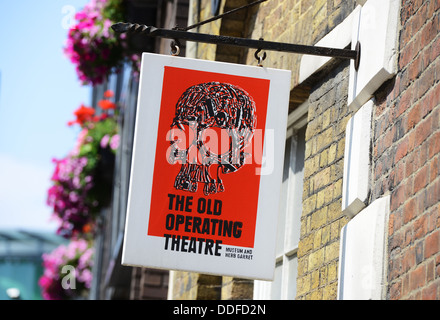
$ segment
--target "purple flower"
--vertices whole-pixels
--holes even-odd
[[[125,55],[123,49],[125,43],[120,36],[110,31],[110,27],[114,22],[103,17],[103,11],[109,1],[105,0],[101,1],[91,1],[79,12],[74,16],[77,22],[69,31],[65,47],[63,51],[76,67],[78,78],[85,84],[98,84],[102,83],[111,71],[116,69],[119,64],[123,61]],[[113,54],[102,54],[100,53],[110,52]],[[103,65],[106,68],[98,68]]]
[[[109,142],[110,138],[108,134],[107,134],[105,135],[104,135],[100,142],[101,149],[102,147],[103,149],[107,147]]]
[[[78,157],[71,154],[65,158],[60,160],[53,160],[56,166],[52,178],[53,185],[49,188],[47,196],[47,203],[53,210],[53,215],[60,219],[60,226],[57,232],[66,237],[70,237],[77,233],[81,233],[85,225],[92,223],[94,217],[90,214],[90,209],[93,205],[93,200],[87,199],[87,192],[93,187],[93,179],[91,175],[85,173],[86,166],[88,162],[87,157]]]
[[[120,141],[120,137],[119,134],[115,134],[115,136],[114,134],[110,141],[110,146],[112,150],[116,150],[119,146]]]
[[[44,272],[38,282],[41,289],[43,298],[47,300],[52,300],[71,299],[83,295],[90,289],[92,280],[93,255],[94,251],[93,247],[84,239],[77,239],[70,242],[67,246],[61,245],[56,248],[51,252],[42,254]],[[63,287],[62,281],[66,274],[62,272],[63,266],[70,266],[74,268],[74,272],[72,274],[75,278],[76,289],[72,290],[68,287]]]

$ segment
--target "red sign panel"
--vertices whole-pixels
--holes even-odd
[[[256,218],[258,203],[260,176],[256,173],[262,162],[262,151],[270,80],[260,79],[172,67],[165,67],[157,139],[149,222],[148,235],[167,237],[167,247],[171,248],[172,240],[176,243],[177,236],[199,239],[219,240],[224,244],[246,247],[253,247],[254,243]]]

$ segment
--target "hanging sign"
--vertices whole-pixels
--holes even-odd
[[[278,206],[282,174],[290,85],[290,71],[143,53],[142,61],[125,234],[122,264],[260,279],[272,279],[275,265],[275,249]]]

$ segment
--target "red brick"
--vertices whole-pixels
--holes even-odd
[[[377,160],[375,164],[375,178],[378,179],[382,174],[384,169],[383,162],[384,161]]]
[[[395,155],[394,161],[395,163],[399,162],[402,158],[406,156],[408,152],[408,145],[409,147],[408,137],[406,137],[398,144]]]
[[[410,290],[415,290],[424,286],[425,285],[426,273],[426,268],[424,264],[423,264],[419,266],[414,270],[410,272],[410,280],[409,282]]]
[[[407,45],[405,45],[409,43],[407,42],[406,43],[402,43],[401,51],[399,57],[399,69],[402,70],[405,68],[412,59],[412,43],[410,43]],[[403,32],[403,30],[401,33],[402,36]]]
[[[424,241],[418,241],[415,246],[415,254],[416,264],[418,265],[423,262],[424,258],[423,251],[424,253]]]
[[[388,275],[391,279],[395,279],[402,275],[402,268],[401,259],[400,257],[396,257],[396,258],[390,260],[388,264]]]
[[[403,4],[401,10],[401,16],[402,24],[404,27],[405,28],[410,28],[411,26],[411,24],[409,22],[409,21],[413,16],[414,12],[412,7],[410,6],[408,6],[408,4],[412,4],[407,2]],[[402,39],[405,40],[409,40],[407,39]]]
[[[435,73],[436,71],[434,67],[429,67],[431,68],[426,69],[421,75],[417,83],[416,95],[414,95],[414,99],[416,99],[420,98],[431,88],[435,81]]]
[[[402,258],[402,271],[405,272],[406,272],[416,265],[416,263],[415,248],[413,247],[406,249],[405,253]]]
[[[414,195],[413,190],[414,180],[414,176],[411,176],[406,179],[405,180],[403,183],[405,187],[405,191],[406,191],[405,197],[409,198],[413,196]],[[419,210],[419,206],[416,206],[416,210]]]
[[[431,15],[433,15],[433,11],[434,12],[439,9],[440,9],[440,0],[434,0],[430,1],[430,3],[431,6],[430,11]]]
[[[405,164],[405,177],[408,177],[414,173],[415,163],[415,153],[409,153],[406,159]],[[410,141],[410,136],[409,139]]]
[[[425,200],[425,209],[426,209],[436,204],[436,203],[440,203],[440,179],[437,179],[437,180],[430,184],[425,190],[426,195]]]
[[[399,228],[394,229],[399,231],[397,231],[395,232],[392,237],[389,238],[389,250],[392,251],[398,251],[401,249],[402,245],[402,233],[404,233],[400,230],[397,229],[401,229]]]
[[[409,78],[408,74],[408,70],[405,68],[404,69],[400,69],[402,70],[399,79],[399,94],[396,100],[396,105],[399,106],[400,104],[400,99],[401,95],[411,84],[413,80]]]
[[[391,200],[390,209],[393,211],[399,207],[400,205],[404,203],[406,197],[405,194],[405,186],[401,185],[399,187],[395,189],[391,195]]]
[[[393,187],[401,182],[406,178],[405,175],[405,169],[406,165],[404,161],[402,161],[397,164],[393,173],[394,175],[394,177],[393,177],[395,180],[393,184]]]
[[[435,275],[436,277],[440,277],[440,256],[439,254],[436,258],[435,263],[436,261],[436,266]]]
[[[382,151],[379,153],[382,153],[392,145],[394,136],[395,134],[395,127],[393,126],[385,133],[380,143]]]
[[[408,140],[408,152],[414,151],[413,150],[416,146],[416,141],[417,133],[415,129],[409,131]]]
[[[433,158],[430,163],[430,182],[431,182],[439,176],[440,158],[438,155],[437,157]]]
[[[414,194],[416,193],[427,185],[428,181],[428,166],[425,166],[417,172],[416,177],[415,175],[413,190]]]
[[[420,100],[420,119],[422,119],[426,117],[438,104],[438,100],[437,100],[440,96],[439,94],[440,92],[436,87],[432,87],[432,89],[428,91],[426,95]]]
[[[438,109],[440,98],[440,84],[437,85],[430,90],[426,96],[426,100],[425,98],[422,105],[425,105],[426,110],[424,113],[426,114],[431,111],[435,109],[437,110],[433,112],[439,112]],[[439,59],[436,64],[436,68],[440,70],[440,59]],[[437,76],[437,81],[440,80],[440,73],[438,73]]]
[[[424,30],[423,27],[426,22],[430,17],[427,16],[427,5],[425,0],[424,3],[415,16],[416,19],[415,19],[413,24],[415,29],[415,32],[419,32],[419,30],[421,34]],[[418,34],[419,37],[422,35]]]
[[[389,218],[388,229],[388,235],[389,237],[393,235],[396,228],[395,227],[396,219],[396,215],[394,214],[390,214]]]
[[[409,86],[403,94],[401,95],[400,100],[398,106],[397,114],[394,115],[397,117],[405,111],[409,109],[412,103],[412,102],[414,95],[414,91],[413,86]]]
[[[422,56],[420,53],[414,60],[409,63],[408,68],[408,74],[410,78],[411,79],[415,80],[414,79],[418,78],[422,71],[423,69],[424,71],[421,61],[422,63]]]
[[[410,287],[409,284],[409,275],[407,274],[403,276],[402,291],[402,296],[407,296],[409,292]]]
[[[422,70],[425,70],[430,64],[433,60],[430,58],[432,58],[430,46],[429,46],[423,50],[420,54],[421,60],[421,66]]]
[[[421,31],[422,42],[422,46],[424,47],[428,45],[436,36],[438,32],[437,27],[439,23],[439,21],[438,17],[439,16],[435,17],[430,21],[428,21]]]
[[[411,198],[404,206],[403,212],[404,218],[404,222],[405,224],[412,220],[416,215],[416,202],[414,198]]]
[[[428,231],[431,232],[438,228],[437,223],[438,219],[440,219],[439,210],[438,211],[438,206],[434,206],[429,213],[429,220]]]
[[[408,138],[408,152],[410,152],[414,149],[420,146],[425,142],[432,132],[431,130],[432,118],[433,117],[426,117],[423,121],[418,124],[415,129],[411,130],[410,130]],[[422,164],[426,161],[427,153],[426,151],[426,154],[420,154],[420,156],[425,156],[424,160],[418,159],[418,163]]]
[[[420,113],[420,103],[417,103],[416,105],[412,107],[408,114],[407,119],[407,131],[408,131],[413,128],[417,125],[421,118]]]
[[[434,282],[427,287],[422,290],[422,300],[437,300],[437,290],[440,284],[440,283]]]
[[[401,298],[402,285],[401,281],[398,281],[390,286],[390,297],[389,295],[390,300],[397,300]]]
[[[431,158],[435,155],[440,153],[440,131],[431,136],[428,141],[429,149],[428,155],[430,159]]]
[[[425,142],[421,144],[417,150],[419,165],[419,167],[421,167],[428,162],[428,152],[429,146],[425,139]]]
[[[433,61],[439,56],[440,56],[440,37],[437,37],[437,38],[430,47],[430,53],[431,55],[430,60]]]
[[[413,238],[413,234],[412,225],[406,225],[408,226],[404,227],[404,240],[403,245],[404,247],[408,247],[412,244],[414,240]],[[411,248],[410,250],[412,250]]]
[[[414,223],[414,236],[415,240],[421,239],[422,238],[427,234],[428,230],[428,222],[426,218],[426,216],[421,216],[421,217],[417,219]]]
[[[414,36],[416,35],[422,24],[422,18],[419,11],[417,12],[420,5],[416,3],[421,1],[411,1],[404,3],[409,5],[407,6],[403,6],[401,11],[402,15],[403,32],[401,37],[401,41],[403,44],[410,40]],[[427,20],[423,16],[423,21]]]
[[[427,276],[426,280],[428,283],[433,280],[434,280],[435,276],[434,274],[435,266],[435,261],[432,259],[430,259],[427,265]]]
[[[425,258],[428,258],[437,253],[440,251],[440,230],[438,230],[427,236],[427,237],[425,241]]]
[[[377,120],[379,118],[380,118],[389,107],[386,101],[381,102],[383,103],[377,103],[375,110],[375,116]],[[376,119],[376,125],[378,123]],[[376,132],[377,134],[377,129]]]
[[[416,0],[414,1],[404,1],[402,4],[402,10],[401,8],[402,15],[402,19],[403,23],[408,22],[408,20],[409,20],[414,17],[415,14],[418,10],[422,3],[422,1],[420,0]]]
[[[437,216],[438,218],[437,219],[436,228],[440,228],[440,204],[438,207],[437,213],[438,211]]]

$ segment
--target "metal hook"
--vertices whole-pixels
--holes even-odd
[[[257,55],[261,52],[262,49],[260,48],[258,49],[257,49],[254,55],[254,56],[257,60],[258,62],[258,66],[261,67],[262,67],[262,61],[266,59],[267,55],[264,51],[262,56]],[[258,39],[261,40],[265,40],[262,38]]]
[[[178,56],[180,53],[180,44],[178,40],[176,39],[175,39],[171,42],[170,46],[171,46],[170,54],[173,56]]]

